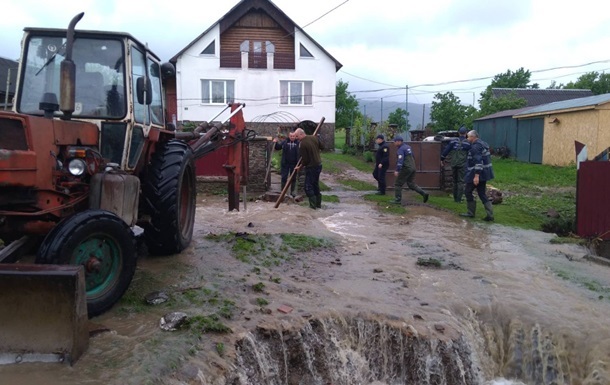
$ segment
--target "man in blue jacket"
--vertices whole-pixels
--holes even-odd
[[[411,147],[404,142],[402,136],[396,136],[394,139],[395,146],[397,147],[397,162],[394,174],[396,176],[395,185],[395,200],[391,201],[391,203],[400,204],[402,201],[402,186],[406,183],[409,188],[420,194],[423,198],[423,202],[426,203],[430,195],[420,188],[414,181],[416,173],[416,167]]]
[[[446,145],[441,154],[441,167],[444,167],[445,158],[450,155],[450,163],[452,172],[453,190],[453,196],[455,202],[461,203],[464,190],[464,181],[468,152],[470,148],[470,144],[467,139],[466,135],[468,130],[463,125],[458,129],[459,137],[453,139]]]
[[[380,134],[381,135],[377,135],[376,141],[378,145],[375,158],[375,166],[373,172],[373,176],[377,182],[378,186],[377,195],[385,195],[386,191],[386,172],[389,167],[389,148],[384,136]]]
[[[273,140],[276,152],[278,150],[282,150],[281,163],[281,190],[283,191],[288,178],[292,173],[299,159],[299,142],[294,132],[290,132],[288,138],[280,142],[275,137]],[[291,195],[295,196],[298,177],[291,185]]]
[[[486,193],[486,183],[494,178],[494,174],[491,161],[491,156],[488,144],[480,139],[476,130],[470,130],[467,135],[467,139],[471,145],[468,155],[467,164],[467,169],[465,179],[465,194],[467,202],[467,212],[459,215],[469,217],[474,217],[476,210],[476,202],[472,193],[476,189],[477,193],[485,208],[487,216],[483,218],[486,221],[494,221],[493,209],[492,204],[488,199]]]

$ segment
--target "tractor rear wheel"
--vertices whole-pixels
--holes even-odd
[[[88,314],[91,317],[101,314],[111,308],[122,296],[129,286],[135,271],[137,259],[135,243],[133,233],[124,221],[113,213],[102,210],[87,210],[67,218],[54,227],[44,240],[37,254],[36,263],[81,265],[84,267]]]
[[[167,255],[179,253],[189,245],[192,239],[196,206],[196,180],[194,158],[191,148],[184,142],[177,140],[172,140],[166,143],[161,143],[152,157],[151,162],[145,173],[143,180],[143,192],[145,199],[149,206],[150,222],[144,228],[144,235],[149,253],[156,255]]]

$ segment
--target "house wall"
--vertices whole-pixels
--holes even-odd
[[[205,105],[201,103],[201,79],[212,79],[235,80],[235,102],[245,102],[244,116],[245,122],[266,121],[285,121],[286,116],[294,115],[296,121],[308,120],[317,121],[324,115],[327,123],[335,123],[335,95],[336,72],[335,62],[298,30],[295,34],[295,70],[252,69],[242,68],[220,68],[220,43],[219,28],[218,24],[190,47],[178,58],[176,67],[177,109],[178,121],[208,121],[223,109],[225,105]],[[285,106],[279,104],[280,80],[313,81],[313,106]],[[313,54],[314,58],[299,58],[298,49],[300,42]],[[216,55],[199,55],[214,39],[216,43]],[[281,111],[283,115],[269,116]]]
[[[610,145],[607,136],[609,135],[604,135],[605,139],[600,137],[600,128],[604,126],[601,121],[602,116],[605,121],[605,128],[610,122],[610,113],[606,110],[604,111],[592,109],[590,110],[580,111],[558,114],[550,114],[544,118],[543,164],[565,166],[575,162],[575,152],[574,141],[578,141],[587,145],[589,157],[591,157]],[[549,123],[554,118],[560,119],[558,123]],[[600,142],[605,142],[605,148]]]

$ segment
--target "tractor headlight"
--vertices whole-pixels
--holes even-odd
[[[79,176],[83,175],[86,169],[86,164],[84,160],[82,159],[76,158],[78,159],[71,159],[68,165],[68,169],[71,174],[75,176]]]

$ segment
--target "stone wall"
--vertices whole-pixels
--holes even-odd
[[[259,192],[263,192],[267,190],[268,182],[265,178],[271,148],[270,141],[263,137],[257,137],[249,142],[249,176],[247,184],[247,190]]]

